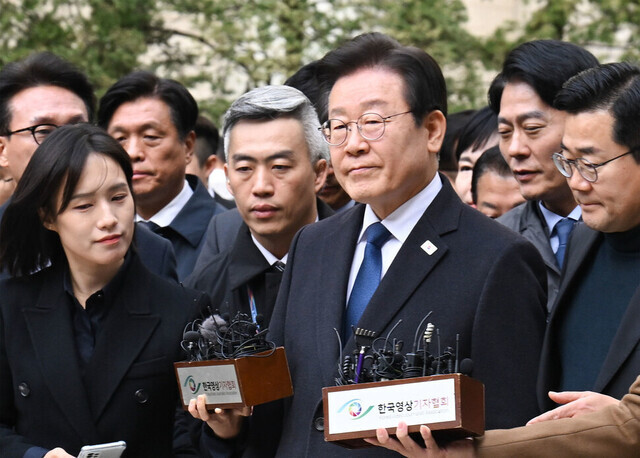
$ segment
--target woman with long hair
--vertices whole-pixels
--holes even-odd
[[[172,363],[180,359],[180,343],[184,326],[208,304],[206,297],[150,273],[142,264],[133,245],[135,204],[132,192],[132,170],[129,157],[119,144],[101,129],[86,124],[58,128],[46,138],[31,159],[0,224],[0,269],[7,269],[13,277],[0,282],[0,457],[67,457],[77,455],[82,446],[124,440],[128,446],[123,457],[173,457],[172,442],[178,395]]]

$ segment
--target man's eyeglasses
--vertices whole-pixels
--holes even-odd
[[[385,131],[386,122],[391,118],[412,112],[410,111],[405,112],[399,113],[384,117],[376,113],[366,113],[359,117],[357,121],[351,121],[347,122],[337,119],[330,119],[323,123],[319,129],[322,133],[325,140],[330,146],[338,146],[344,143],[348,137],[348,132],[352,130],[348,124],[356,124],[358,131],[363,138],[370,141],[377,140],[382,137]]]
[[[574,166],[581,176],[587,181],[593,183],[597,181],[598,177],[597,169],[617,159],[633,153],[634,149],[603,162],[595,164],[584,158],[579,158],[572,160],[564,157],[561,152],[555,153],[552,156],[554,162],[557,168],[564,177],[571,178],[573,171],[572,166]]]
[[[53,124],[39,124],[36,125],[20,129],[4,134],[7,136],[24,132],[30,132],[35,142],[40,145],[49,134],[60,126]]]

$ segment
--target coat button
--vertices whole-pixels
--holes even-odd
[[[134,396],[135,396],[137,402],[141,404],[143,404],[147,402],[149,397],[148,393],[143,389],[140,389],[136,391]]]
[[[314,426],[317,431],[324,431],[324,417],[320,416],[322,417],[316,417],[314,420]]]
[[[30,395],[30,389],[29,385],[25,382],[21,382],[18,386],[18,390],[21,396],[26,398],[27,397]]]

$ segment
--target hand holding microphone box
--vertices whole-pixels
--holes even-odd
[[[386,428],[390,434],[394,434],[399,421],[407,422],[409,433],[418,432],[421,424],[428,424],[437,439],[452,439],[480,435],[484,432],[484,387],[481,382],[468,377],[474,367],[470,359],[458,360],[459,335],[454,348],[448,347],[441,351],[439,330],[431,323],[425,323],[431,312],[423,318],[416,329],[414,338],[408,352],[403,352],[404,343],[391,337],[400,320],[386,336],[376,337],[376,332],[359,328],[354,329],[356,347],[352,353],[340,357],[336,387],[323,387],[323,396],[325,427],[325,440],[332,441],[349,448],[371,447],[363,438],[375,437],[377,428]]]
[[[228,409],[257,405],[292,395],[293,390],[284,348],[276,347],[274,343],[266,340],[267,329],[260,330],[260,323],[251,321],[248,316],[238,313],[233,320],[214,314],[203,322],[196,321],[188,325],[183,335],[182,347],[188,355],[189,361],[174,363],[184,408],[187,409],[190,400],[204,394],[207,399],[206,406],[209,411],[218,407]]]

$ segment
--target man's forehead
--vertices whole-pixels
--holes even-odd
[[[562,149],[577,153],[588,154],[600,152],[603,148],[603,145],[607,145],[613,141],[612,135],[613,131],[613,118],[609,116],[602,116],[602,112],[585,112],[576,114],[567,114],[561,143]],[[590,126],[593,122],[597,122],[597,126]]]
[[[11,122],[17,121],[33,125],[41,123],[50,123],[60,125],[82,122],[88,122],[88,113],[86,105],[82,99],[74,93],[64,88],[53,86],[38,86],[25,89],[11,98],[8,105],[11,113]]]
[[[133,100],[124,102],[117,107],[112,116],[109,122],[109,129],[120,128],[134,127],[138,128],[163,127],[175,126],[171,113],[170,107],[167,103],[160,99],[151,97],[144,97]]]
[[[328,107],[330,116],[343,115],[350,110],[358,110],[363,111],[380,108],[381,109],[398,102],[397,98],[402,97],[401,103],[405,101],[404,96],[405,81],[401,75],[394,71],[385,67],[375,67],[373,68],[362,68],[341,77],[336,80],[329,94]],[[345,94],[344,83],[355,86]]]

